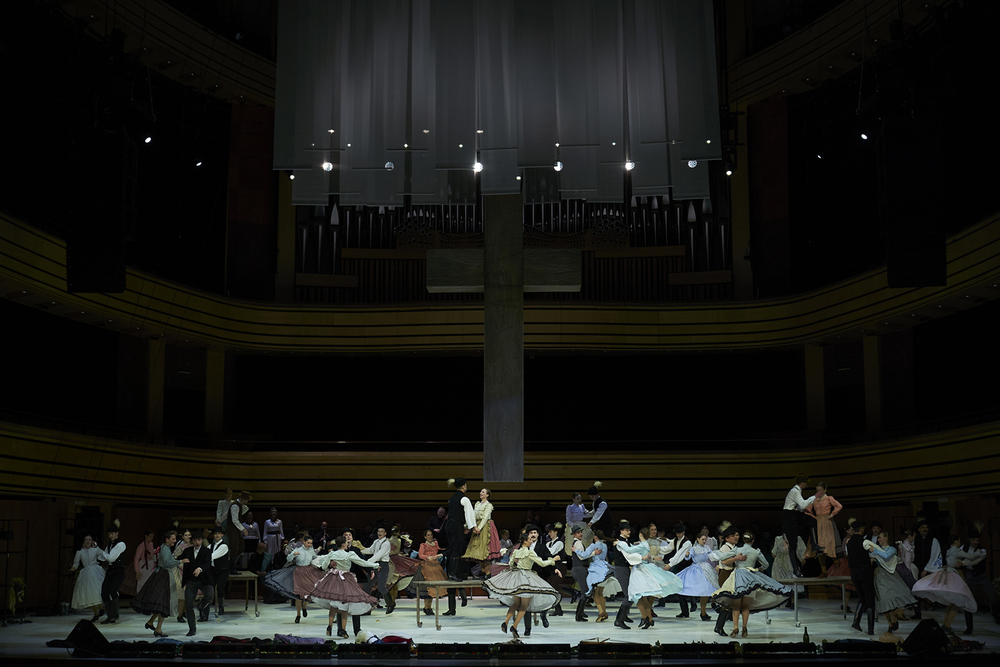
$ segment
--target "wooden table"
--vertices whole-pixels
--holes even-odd
[[[417,626],[422,628],[422,600],[420,596],[421,589],[433,588],[450,589],[483,587],[483,582],[479,579],[471,579],[464,581],[455,581],[451,580],[437,581],[427,581],[413,582],[412,584],[416,589],[417,595],[415,596],[416,601]],[[435,598],[434,608],[435,612],[435,622],[436,630],[440,631],[441,627],[439,619],[439,602],[442,595]]]
[[[801,626],[798,617],[797,601],[798,599],[797,586],[835,585],[839,584],[842,590],[842,602],[843,618],[847,618],[847,606],[846,584],[852,581],[851,576],[836,576],[832,577],[814,577],[785,579],[777,580],[780,584],[792,586],[793,592],[794,623],[797,628]],[[766,624],[770,624],[771,620],[768,616],[768,612],[765,611]]]
[[[258,576],[252,572],[248,571],[242,571],[237,575],[231,575],[227,578],[229,582],[236,581],[246,582],[245,589],[245,611],[247,611],[249,606],[249,582],[254,584],[255,617],[259,617],[258,598]],[[218,619],[218,603],[220,592],[216,588],[216,616]],[[220,594],[224,595],[224,591]]]

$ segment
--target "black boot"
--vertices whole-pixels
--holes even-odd
[[[862,631],[861,624],[861,620],[864,616],[866,605],[863,600],[859,600],[856,606],[856,610],[853,622],[851,626],[855,630],[860,632]]]
[[[679,601],[681,613],[676,616],[676,618],[689,618],[689,611],[688,602],[685,597],[680,597],[680,601]]]
[[[968,635],[972,635],[974,631],[974,614],[967,611],[964,613],[966,622],[966,628],[963,634]]]
[[[621,604],[618,611],[614,625],[619,628],[624,629],[631,629],[626,623],[627,614],[632,604],[631,602],[626,601]]]
[[[541,622],[544,628],[548,628],[549,626],[549,622],[547,618],[547,612],[541,612]]]
[[[444,616],[456,616],[456,598],[455,594],[454,589],[448,589],[448,610],[441,615]]]
[[[724,610],[719,613],[714,629],[714,632],[719,635],[724,637],[728,637],[728,633],[724,629],[731,619],[731,612],[728,610]]]
[[[868,627],[867,634],[871,636],[875,634],[874,631],[875,621],[876,615],[876,611],[874,607],[870,608],[866,608],[867,615]]]
[[[575,620],[579,622],[586,622],[587,619],[584,615],[584,610],[586,602],[585,598],[581,597],[581,598],[577,605],[576,611],[576,615]]]
[[[560,616],[564,615],[560,602],[559,604],[558,602],[551,612],[548,613],[553,616]]]
[[[461,606],[464,607],[467,605],[467,596],[465,587],[458,589],[461,600]]]
[[[361,620],[360,616],[354,615],[352,617],[353,626],[353,630],[355,635],[359,634],[361,631]]]
[[[914,607],[914,613],[912,619],[918,621],[922,619],[922,606],[919,600]]]

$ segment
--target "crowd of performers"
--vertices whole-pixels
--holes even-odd
[[[273,593],[295,601],[295,624],[307,617],[310,606],[327,610],[326,635],[347,638],[348,616],[355,636],[361,631],[361,617],[378,608],[393,614],[400,591],[423,598],[425,614],[431,614],[432,599],[448,596],[448,615],[457,615],[456,592],[466,606],[466,587],[451,585],[454,581],[480,587],[508,608],[500,629],[516,637],[531,635],[532,622],[549,628],[549,616],[562,616],[563,590],[570,590],[577,623],[590,621],[586,609],[591,604],[597,609],[596,623],[611,621],[607,603],[623,595],[611,625],[622,631],[633,627],[633,606],[638,612],[638,629],[654,628],[658,609],[668,600],[679,603],[681,619],[698,613],[702,621],[712,621],[708,605],[716,612],[715,632],[724,637],[748,637],[749,615],[788,604],[804,557],[819,556],[824,576],[849,575],[858,597],[852,628],[871,635],[879,614],[895,632],[909,608],[915,620],[921,617],[920,599],[946,607],[943,627],[947,633],[959,612],[964,612],[967,634],[973,633],[974,587],[983,591],[999,624],[997,593],[986,571],[986,551],[979,543],[979,530],[973,526],[964,540],[955,536],[945,550],[920,518],[894,546],[881,526],[851,518],[842,539],[832,519],[843,508],[820,483],[810,498],[802,496],[809,482],[803,475],[787,494],[782,513],[783,534],[774,541],[772,577],[765,573],[769,565],[751,530],[740,530],[724,521],[713,534],[706,526],[695,536],[680,522],[665,536],[652,524],[637,529],[625,518],[614,519],[597,483],[589,489],[590,508],[577,493],[566,509],[566,524],[556,523],[542,528],[528,521],[513,542],[493,524],[489,489],[482,489],[473,506],[465,479],[448,480],[454,490],[447,507],[415,546],[398,526],[377,525],[370,546],[364,546],[347,527],[334,537],[324,523],[319,534],[301,533],[285,544],[283,528],[274,508],[262,532],[245,521],[249,493],[221,501],[215,526],[204,531],[168,530],[157,548],[151,530],[135,553],[129,578],[118,523],[109,527],[107,545],[102,551],[88,535],[72,566],[80,570],[71,606],[93,611],[93,622],[112,623],[119,621],[119,592],[134,592],[131,608],[147,618],[145,628],[164,638],[163,621],[170,616],[188,624],[188,637],[197,634],[197,621],[206,621],[217,590],[224,590],[248,535],[257,529],[259,538],[247,565]],[[420,586],[420,582],[441,582],[441,587]],[[217,611],[222,614],[224,595],[219,595]],[[439,547],[442,532],[447,538],[447,548]],[[479,580],[469,580],[478,569]]]

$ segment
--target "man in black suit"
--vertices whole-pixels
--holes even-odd
[[[201,603],[198,607],[200,621],[204,622],[208,621],[208,609],[214,597],[214,578],[212,572],[212,555],[210,549],[202,544],[202,537],[194,534],[191,539],[192,546],[185,549],[181,556],[181,560],[187,559],[182,572],[182,585],[185,590],[185,599],[187,619],[189,627],[188,637],[196,634],[195,606],[195,600],[198,590],[202,590],[203,596]]]
[[[532,545],[532,550],[543,560],[547,560],[553,558],[553,554],[551,554],[540,536],[541,532],[539,528],[533,524],[529,524],[524,527],[525,532],[536,537]],[[544,580],[552,585],[552,580],[557,580],[561,582],[564,573],[562,569],[557,565],[543,567],[533,563],[532,569]],[[524,627],[524,636],[530,636],[531,626],[530,614]],[[548,628],[549,624],[547,612],[541,612],[541,620],[543,627]],[[554,586],[558,592],[560,587]]]
[[[218,598],[217,611],[220,616],[224,614],[224,601],[226,593],[226,586],[230,572],[229,548],[223,541],[224,533],[221,527],[217,526],[213,529],[212,544],[207,547],[210,553],[211,564],[210,568],[211,576],[214,582],[215,592]],[[208,603],[212,602],[211,596]]]
[[[871,554],[865,549],[861,538],[865,533],[865,522],[857,522],[855,526],[856,536],[847,542],[847,556],[852,580],[859,598],[852,628],[862,632],[861,621],[867,612],[867,635],[874,635],[874,628],[876,615],[874,582],[873,578],[874,572]]]

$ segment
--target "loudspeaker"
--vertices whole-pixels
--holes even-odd
[[[58,645],[74,649],[72,657],[103,657],[110,649],[110,643],[90,620],[81,618],[64,642],[58,642]],[[57,642],[50,642],[49,645],[57,644]]]
[[[934,619],[928,618],[920,622],[913,630],[901,646],[908,655],[919,655],[942,651],[949,643],[949,639],[942,628]]]

